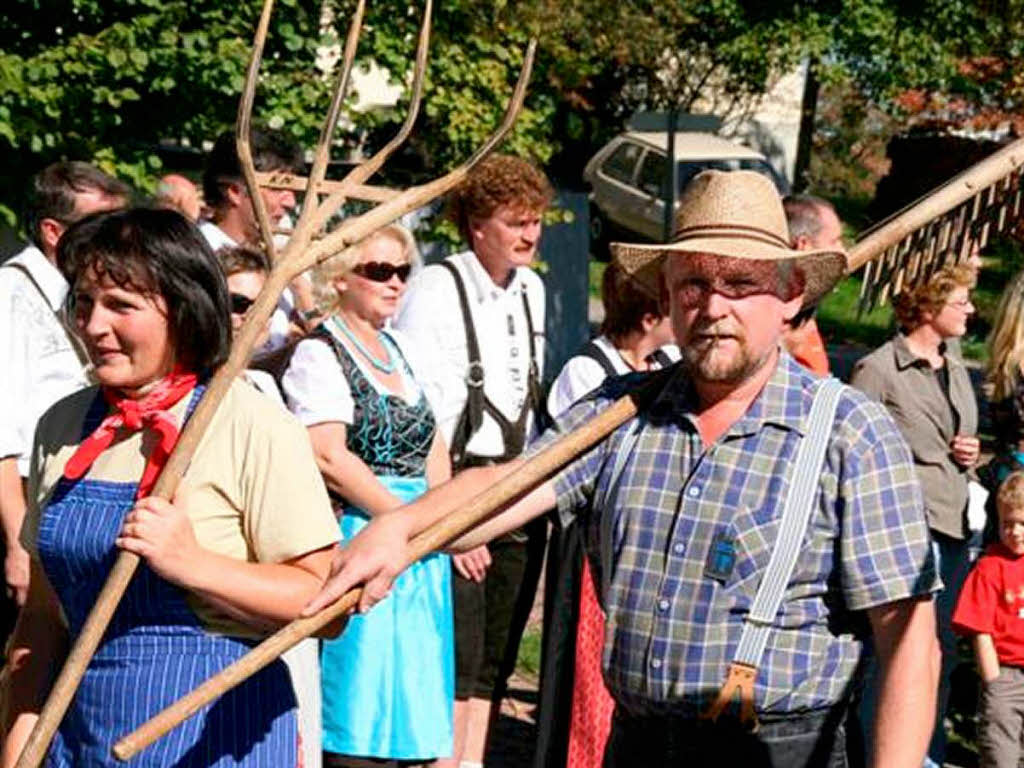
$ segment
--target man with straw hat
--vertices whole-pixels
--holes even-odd
[[[932,722],[938,660],[931,592],[938,587],[921,496],[908,450],[884,408],[835,380],[818,378],[800,367],[779,347],[785,324],[805,303],[823,296],[845,271],[841,250],[792,251],[781,202],[771,182],[757,173],[708,171],[697,176],[681,198],[674,242],[666,245],[612,245],[621,266],[662,297],[684,357],[666,371],[615,378],[571,408],[534,447],[540,449],[562,432],[574,430],[626,392],[644,387],[637,416],[505,510],[455,543],[458,549],[476,545],[556,505],[560,519],[585,525],[588,551],[608,623],[602,667],[616,706],[605,765],[843,766],[845,703],[861,654],[863,630],[869,628],[885,669],[875,733],[875,766],[921,766]],[[523,463],[519,461],[468,471],[394,514],[379,517],[339,554],[331,580],[307,612],[326,604],[354,585],[364,582],[363,610],[385,594],[408,539]]]

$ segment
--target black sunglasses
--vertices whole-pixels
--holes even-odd
[[[401,282],[406,282],[410,274],[412,267],[409,263],[398,265],[385,262],[367,262],[355,266],[352,271],[356,274],[369,280],[383,283],[389,281],[393,275],[397,275]]]
[[[230,293],[229,296],[231,308],[231,314],[244,315],[255,302],[255,300],[243,295],[236,293]]]

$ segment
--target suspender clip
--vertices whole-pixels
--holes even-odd
[[[473,360],[469,362],[465,380],[467,387],[482,388],[484,384],[484,368],[482,362],[478,360]]]
[[[715,722],[722,713],[733,704],[738,694],[740,709],[740,721],[752,733],[756,733],[759,728],[759,724],[754,707],[754,684],[757,672],[757,667],[737,661],[732,661],[729,666],[727,679],[720,689],[716,698],[707,709],[700,715],[701,719],[709,720]]]

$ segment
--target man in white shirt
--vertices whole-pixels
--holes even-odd
[[[198,225],[214,252],[223,247],[247,246],[260,248],[261,236],[258,223],[238,159],[234,131],[228,131],[219,136],[208,156],[203,178],[204,200],[212,212],[210,219]],[[301,275],[286,289],[271,320],[270,338],[258,351],[264,353],[280,347],[289,340],[293,321],[302,328],[316,317],[311,282]],[[258,172],[278,171],[299,174],[305,172],[302,151],[295,143],[275,132],[253,129],[251,136],[253,163]],[[297,204],[294,192],[287,189],[260,189],[270,223],[277,227]]]
[[[472,248],[424,269],[412,282],[394,324],[419,352],[422,383],[450,451],[454,470],[515,458],[538,428],[536,414],[542,406],[539,387],[544,351],[544,286],[530,267],[536,255],[541,232],[541,216],[554,194],[542,172],[517,157],[497,155],[483,160],[451,197],[449,213]],[[521,599],[527,566],[527,537],[520,533],[453,558],[456,644],[455,764],[470,766],[483,764],[488,730],[496,711],[491,702],[504,690],[503,659],[519,642],[511,626],[517,600]]]
[[[129,199],[129,187],[84,162],[58,162],[47,167],[30,182],[25,214],[25,228],[32,243],[0,267],[0,357],[8,373],[0,379],[0,516],[5,544],[4,578],[8,594],[21,606],[28,583],[28,556],[18,541],[25,510],[25,499],[22,482],[27,475],[36,421],[55,401],[87,385],[85,359],[76,351],[78,342],[63,320],[63,304],[69,287],[56,265],[57,245],[66,227],[92,213],[124,206]]]

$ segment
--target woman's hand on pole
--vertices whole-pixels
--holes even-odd
[[[185,587],[193,576],[202,551],[195,537],[193,526],[187,512],[189,494],[186,485],[182,482],[173,502],[153,496],[139,500],[134,508],[126,517],[119,536],[115,542],[117,546],[144,559],[152,570],[167,581]]]

